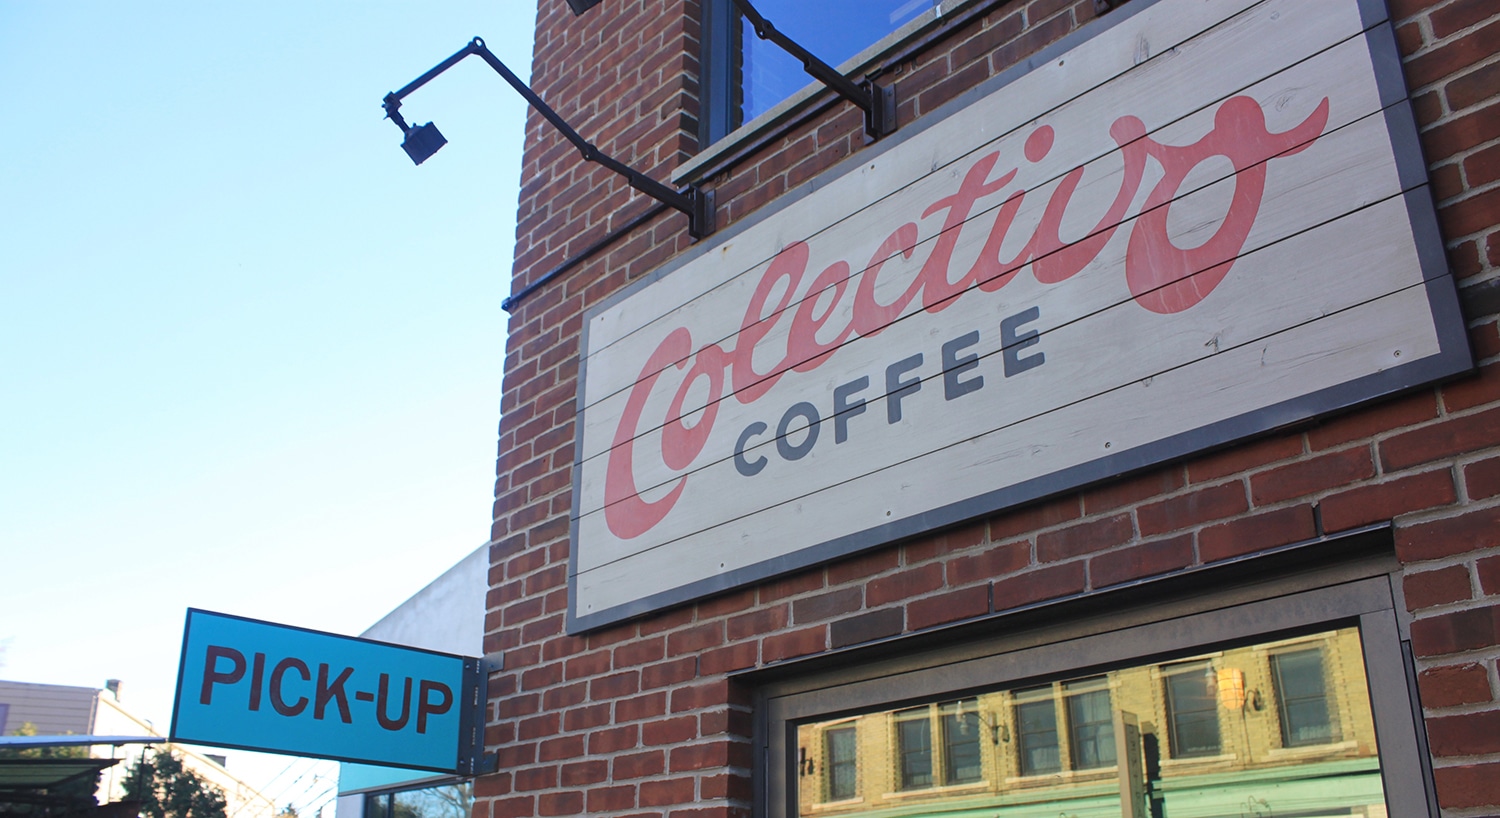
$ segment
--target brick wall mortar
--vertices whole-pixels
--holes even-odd
[[[581,313],[689,246],[680,214],[667,213],[524,302],[511,319],[506,354],[486,646],[505,656],[506,670],[489,680],[498,703],[486,730],[487,743],[502,753],[506,770],[480,780],[476,818],[569,814],[742,818],[747,812],[749,706],[742,692],[724,682],[728,672],[945,625],[969,617],[1248,553],[1311,530],[1314,510],[1360,520],[1360,499],[1399,487],[1403,505],[1393,517],[1399,552],[1407,555],[1397,592],[1416,632],[1428,727],[1441,731],[1449,718],[1489,718],[1500,710],[1500,641],[1474,613],[1500,604],[1500,579],[1492,571],[1500,546],[1465,524],[1500,507],[1477,468],[1500,456],[1500,443],[1471,428],[1458,450],[1441,452],[1443,435],[1500,407],[1500,342],[1495,313],[1500,302],[1499,129],[1489,125],[1500,107],[1494,84],[1500,13],[1475,0],[1391,0],[1444,237],[1484,373],[1120,480],[581,636],[562,634],[560,570],[566,563]],[[690,117],[697,117],[695,3],[673,0],[608,1],[579,19],[559,0],[541,0],[533,85],[587,137],[625,162],[663,179],[695,149]],[[535,115],[528,118],[512,286],[533,281],[585,244],[652,205],[607,171],[581,163],[576,152]],[[1092,1],[1000,2],[966,28],[893,71],[905,123],[1092,17]],[[836,102],[751,158],[708,181],[718,191],[720,228],[742,219],[863,147],[858,113]],[[1444,815],[1489,815],[1500,802],[1500,757],[1481,752],[1435,758]],[[1397,451],[1412,440],[1436,448],[1415,462]],[[660,749],[660,770],[643,759]],[[610,86],[608,100],[588,89]],[[1407,503],[1416,488],[1430,495]]]

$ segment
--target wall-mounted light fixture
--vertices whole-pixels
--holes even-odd
[[[569,141],[579,150],[584,160],[597,163],[626,178],[631,187],[687,215],[690,235],[697,240],[714,231],[714,209],[712,192],[705,192],[693,185],[681,190],[675,190],[623,164],[585,140],[487,48],[481,38],[475,37],[463,48],[398,91],[386,94],[383,104],[386,114],[401,130],[404,136],[402,146],[414,163],[420,165],[448,142],[431,122],[415,127],[409,126],[399,112],[401,100],[469,55],[478,55]],[[587,0],[569,1],[576,12],[593,4]]]

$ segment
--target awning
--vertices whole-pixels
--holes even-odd
[[[0,798],[14,791],[52,788],[73,780],[96,774],[105,769],[118,763],[121,759],[74,758],[42,759],[21,758],[17,759],[0,759]]]

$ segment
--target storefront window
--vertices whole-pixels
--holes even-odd
[[[374,793],[365,796],[364,818],[470,818],[473,804],[472,784],[468,781],[453,784],[392,792]]]
[[[834,800],[858,799],[857,811],[912,807],[913,797],[922,799],[924,814],[980,810],[997,818],[1064,811],[1067,815],[1232,815],[1246,803],[1266,806],[1277,814],[1384,814],[1385,795],[1359,628],[1347,626],[1321,632],[1223,648],[1209,653],[1133,663],[1104,673],[1021,687],[999,685],[973,696],[927,706],[875,711],[834,721],[798,724],[797,737],[804,745],[823,735],[829,742],[828,792]],[[803,814],[838,815],[840,808],[811,793],[798,798]],[[886,792],[880,776],[853,777],[854,767],[894,770],[897,792]],[[877,737],[881,723],[893,724],[892,744],[855,740],[856,735]],[[1334,711],[1345,713],[1345,740],[1336,741]],[[1139,793],[1142,802],[1122,811],[1121,793]],[[937,752],[931,742],[934,711],[943,733]],[[935,770],[945,785],[970,784],[952,789],[932,787]],[[1313,747],[1287,755],[1284,747]]]
[[[708,0],[705,4],[706,60],[705,145],[766,111],[814,81],[797,60],[772,43],[758,38],[729,0]],[[937,6],[936,0],[820,0],[812,3],[789,0],[754,0],[754,7],[779,30],[835,68],[910,21]]]

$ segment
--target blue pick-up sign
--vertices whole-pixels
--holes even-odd
[[[174,741],[457,773],[469,772],[479,679],[479,660],[199,610],[188,610],[170,738]]]

